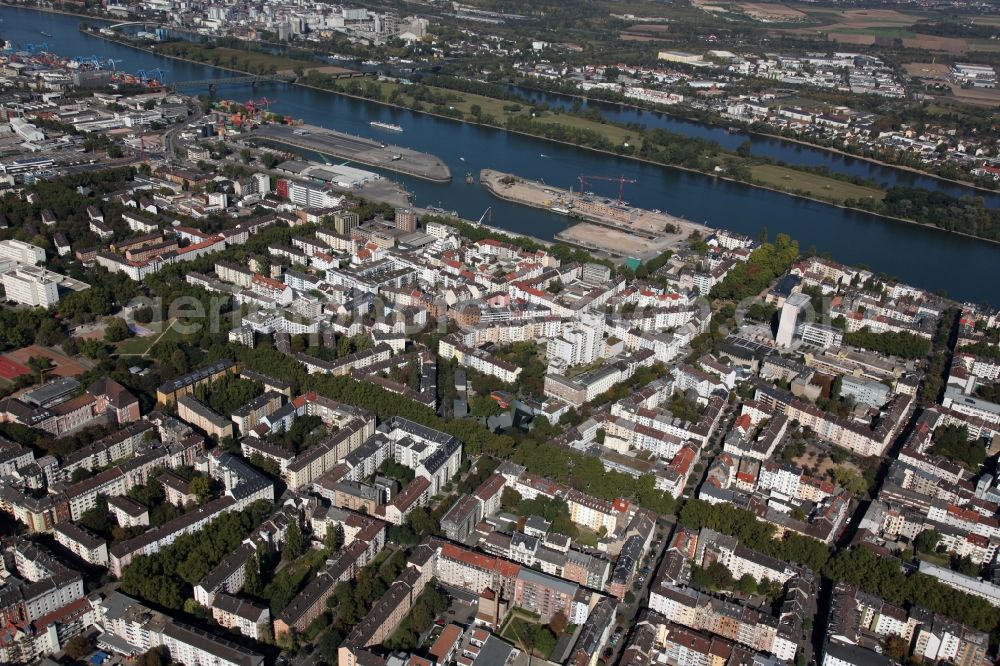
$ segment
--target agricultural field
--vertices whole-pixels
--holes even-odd
[[[809,17],[807,13],[783,4],[772,3],[742,2],[737,5],[748,17],[764,22],[773,22],[786,23],[806,21]]]
[[[921,49],[931,51],[936,51],[958,55],[967,53],[970,49],[967,39],[959,38],[945,37],[915,33],[912,37],[903,37],[903,44],[906,48]]]
[[[940,63],[915,62],[913,63],[907,63],[902,66],[907,76],[920,78],[923,79],[946,80],[950,69],[948,65]]]
[[[800,10],[807,13],[811,22],[808,27],[787,27],[784,32],[805,36],[813,36],[824,32],[828,40],[846,44],[865,46],[874,44],[878,39],[900,39],[905,47],[956,54],[965,54],[971,50],[969,41],[963,38],[937,36],[918,33],[912,29],[915,23],[933,16],[922,12],[900,11],[892,9],[861,9],[834,11],[803,6]]]
[[[984,106],[995,107],[1000,104],[1000,89],[980,88],[964,88],[960,86],[952,84],[951,89],[955,99],[963,103]]]

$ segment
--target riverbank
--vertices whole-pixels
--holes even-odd
[[[254,87],[251,83],[219,87],[219,96],[240,102],[265,96],[281,101],[270,110],[354,134],[384,139],[388,135],[373,132],[368,125],[373,119],[405,128],[400,142],[414,149],[441,155],[456,176],[490,168],[575,189],[576,174],[621,175],[637,184],[625,184],[625,198],[638,207],[667,210],[679,216],[756,238],[764,227],[772,238],[783,233],[846,264],[867,266],[875,271],[930,291],[942,289],[964,302],[998,303],[998,286],[982,278],[984,266],[1000,265],[1000,247],[955,234],[944,236],[868,215],[756,188],[633,160],[625,160],[489,128],[455,124],[430,116],[300,87],[267,83]],[[233,76],[221,70],[167,59],[105,41],[96,41],[78,30],[79,19],[0,8],[4,37],[22,43],[37,41],[37,26],[55,35],[53,50],[66,58],[81,53],[98,53],[102,59],[115,59],[124,71],[167,69],[171,80],[203,81]],[[464,219],[480,220],[492,227],[551,240],[568,226],[564,217],[503,201],[457,177],[443,185],[407,177],[397,178],[412,195],[413,205],[453,209]],[[711,136],[722,136],[727,146],[736,147],[743,138],[712,131]],[[617,191],[617,184],[593,184],[596,191],[607,194]],[[185,91],[192,95],[207,92],[207,85]],[[359,80],[361,95],[370,94],[365,81]],[[783,153],[796,149],[763,143]],[[628,122],[633,112],[613,116]],[[681,131],[704,132],[695,127],[683,126]],[[852,172],[869,167],[854,162]],[[667,120],[646,119],[660,126]],[[831,159],[814,152],[812,159]],[[492,220],[483,213],[492,208]]]
[[[334,94],[375,104],[453,121],[490,128],[513,134],[525,136],[592,152],[632,160],[643,163],[711,177],[838,208],[865,214],[884,219],[905,222],[981,241],[987,241],[995,245],[998,241],[967,233],[942,228],[937,226],[831,201],[823,198],[795,192],[714,172],[710,172],[674,164],[669,164],[653,160],[548,137],[544,135],[475,121],[465,116],[458,117],[425,109],[415,109],[406,105],[349,93],[342,90],[309,84],[296,80],[293,85],[330,94]],[[191,60],[136,46],[126,40],[117,40],[88,30],[87,35],[94,35],[126,47],[139,50],[162,57],[186,61],[191,63],[241,74],[253,73],[200,61]],[[441,88],[445,92],[459,92]]]
[[[666,168],[670,168],[714,178],[829,206],[873,216],[883,219],[907,223],[996,245],[1000,243],[1000,239],[992,239],[959,231],[944,228],[912,219],[899,217],[796,191],[785,189],[757,181],[734,177],[723,172],[711,172],[675,164],[671,164],[632,155],[623,154],[586,145],[551,138],[544,135],[474,121],[464,116],[458,117],[425,109],[416,110],[406,105],[352,94],[342,91],[296,82],[295,85],[301,85],[319,91],[341,95],[354,99],[476,126],[488,127],[510,133],[598,153]],[[853,184],[845,180],[818,175],[808,170],[797,170],[792,167],[780,167],[794,171],[806,179],[826,178],[834,188],[850,187],[870,191],[874,189]]]
[[[101,21],[111,23],[119,19],[115,17],[109,17],[97,16],[90,14],[34,5],[26,5],[10,3],[0,1],[0,6],[9,8],[48,13],[67,16],[77,17],[90,20]]]
[[[715,175],[718,179],[742,185],[749,185],[761,189],[809,201],[880,218],[886,220],[904,223],[946,234],[961,236],[976,241],[1000,246],[1000,241],[953,230],[945,229],[934,225],[922,223],[916,220],[889,215],[854,206],[838,204],[801,194],[797,194],[755,183],[750,183],[721,175]]]
[[[866,156],[854,154],[841,149],[778,134],[750,129],[748,124],[736,120],[726,121],[721,118],[717,121],[671,112],[671,107],[663,105],[645,106],[631,102],[606,100],[599,98],[591,98],[581,94],[548,90],[519,82],[507,82],[507,85],[537,93],[561,96],[590,103],[612,105],[648,113],[656,113],[682,121],[699,124],[709,128],[728,129],[735,126],[744,134],[778,141],[782,141],[891,169],[895,169],[990,194],[997,194],[1000,189],[991,189],[967,180],[948,178],[935,173],[910,166],[897,164]]]
[[[143,46],[124,39],[116,39],[102,32],[93,30],[84,30],[81,26],[81,31],[88,36],[96,37],[105,41],[156,56],[187,63],[217,69],[239,75],[244,75],[266,77],[270,75],[253,71],[186,57],[158,50],[152,47]],[[331,69],[330,67],[317,63],[315,70]],[[363,73],[338,67],[344,71],[364,76]],[[226,52],[238,51],[229,48]],[[281,70],[275,76],[282,75]],[[306,61],[294,61],[304,63]]]
[[[1000,190],[987,188],[972,182],[948,178],[910,166],[896,164],[869,157],[857,155],[837,148],[825,146],[794,138],[781,135],[745,130],[749,134],[781,141],[785,141],[806,147],[821,150],[847,158],[859,160],[886,168],[901,170],[947,183],[969,188],[983,193],[997,194]]]

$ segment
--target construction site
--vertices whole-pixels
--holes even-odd
[[[694,231],[707,232],[708,227],[658,211],[632,207],[623,200],[624,185],[636,181],[622,177],[579,176],[580,190],[568,190],[497,171],[485,169],[480,172],[480,181],[493,195],[505,200],[561,214],[581,221],[556,235],[558,240],[615,257],[630,257],[648,259],[676,246]],[[588,192],[589,182],[598,180],[618,182],[619,193],[617,198],[604,197]]]

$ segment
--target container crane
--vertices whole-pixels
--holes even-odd
[[[265,97],[256,100],[252,99],[248,100],[244,105],[249,114],[255,115],[261,111],[267,112],[270,105],[277,100],[271,100]]]

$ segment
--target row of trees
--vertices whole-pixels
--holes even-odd
[[[983,341],[972,344],[963,346],[959,349],[963,353],[969,353],[987,359],[1000,360],[1000,345],[993,344]]]
[[[192,587],[199,581],[220,561],[237,547],[249,533],[265,519],[272,507],[267,501],[257,501],[243,511],[227,513],[218,517],[198,532],[182,535],[172,544],[154,555],[137,557],[123,572],[120,586],[123,592],[169,609],[176,610],[182,608],[186,599],[191,596]]]
[[[417,599],[410,611],[400,624],[396,631],[387,639],[384,645],[386,649],[395,650],[412,651],[418,647],[420,638],[433,624],[435,618],[444,613],[448,607],[448,598],[429,583]]]
[[[864,348],[884,354],[909,359],[919,359],[924,357],[930,352],[931,341],[920,336],[907,332],[892,332],[876,333],[865,327],[857,331],[844,333],[844,342],[849,345]]]
[[[517,491],[511,488],[505,488],[502,494],[501,502],[505,509],[513,512],[522,517],[539,516],[550,522],[552,531],[575,538],[579,533],[577,526],[571,519],[568,505],[563,499],[540,496],[534,499],[523,499]]]
[[[982,197],[956,197],[937,191],[898,186],[890,189],[882,200],[868,199],[845,201],[846,205],[858,207],[881,214],[903,218],[957,232],[992,240],[1000,240],[1000,210],[987,207]]]
[[[816,539],[787,533],[782,540],[775,539],[773,526],[760,522],[752,512],[726,505],[712,505],[700,500],[688,500],[679,512],[679,524],[690,529],[708,527],[737,538],[741,544],[776,558],[805,565],[835,581],[846,582],[897,605],[916,605],[941,613],[958,621],[984,631],[990,631],[1000,627],[1000,619],[987,601],[946,587],[931,577],[918,573],[906,575],[897,559],[878,557],[865,547],[855,547],[841,551],[831,558],[828,547]],[[925,539],[920,542],[923,548],[934,547]],[[700,575],[711,582],[710,571]]]
[[[855,547],[839,552],[822,571],[832,580],[847,582],[897,605],[915,605],[941,613],[962,623],[986,632],[998,629],[1000,621],[995,609],[985,600],[958,591],[939,583],[936,579],[920,573],[905,575],[897,559],[879,557],[864,547]]]
[[[693,585],[703,590],[712,592],[721,591],[735,591],[747,594],[762,594],[773,601],[783,595],[783,587],[780,583],[766,579],[758,581],[748,573],[743,575],[739,580],[735,579],[727,567],[719,562],[714,562],[704,567],[693,566],[691,573],[691,581]]]
[[[779,234],[773,243],[764,243],[754,250],[746,262],[739,264],[730,271],[722,282],[713,287],[710,296],[714,298],[736,301],[755,296],[764,290],[776,279],[787,271],[800,255],[798,243],[785,234]]]
[[[920,390],[920,399],[923,404],[927,405],[936,403],[939,399],[948,377],[952,357],[951,340],[952,332],[955,330],[960,312],[958,308],[952,306],[941,315],[932,343],[933,352],[927,364]]]
[[[979,471],[986,458],[986,448],[981,440],[970,440],[968,429],[966,425],[959,426],[950,424],[937,428],[933,433],[933,445],[930,452],[963,464],[975,473]]]
[[[816,539],[796,534],[786,534],[782,540],[775,539],[775,526],[762,522],[750,511],[729,505],[714,505],[701,500],[691,499],[686,502],[679,513],[679,524],[694,531],[706,527],[737,538],[740,543],[750,548],[779,559],[804,565],[816,571],[822,571],[830,555],[828,547]]]

